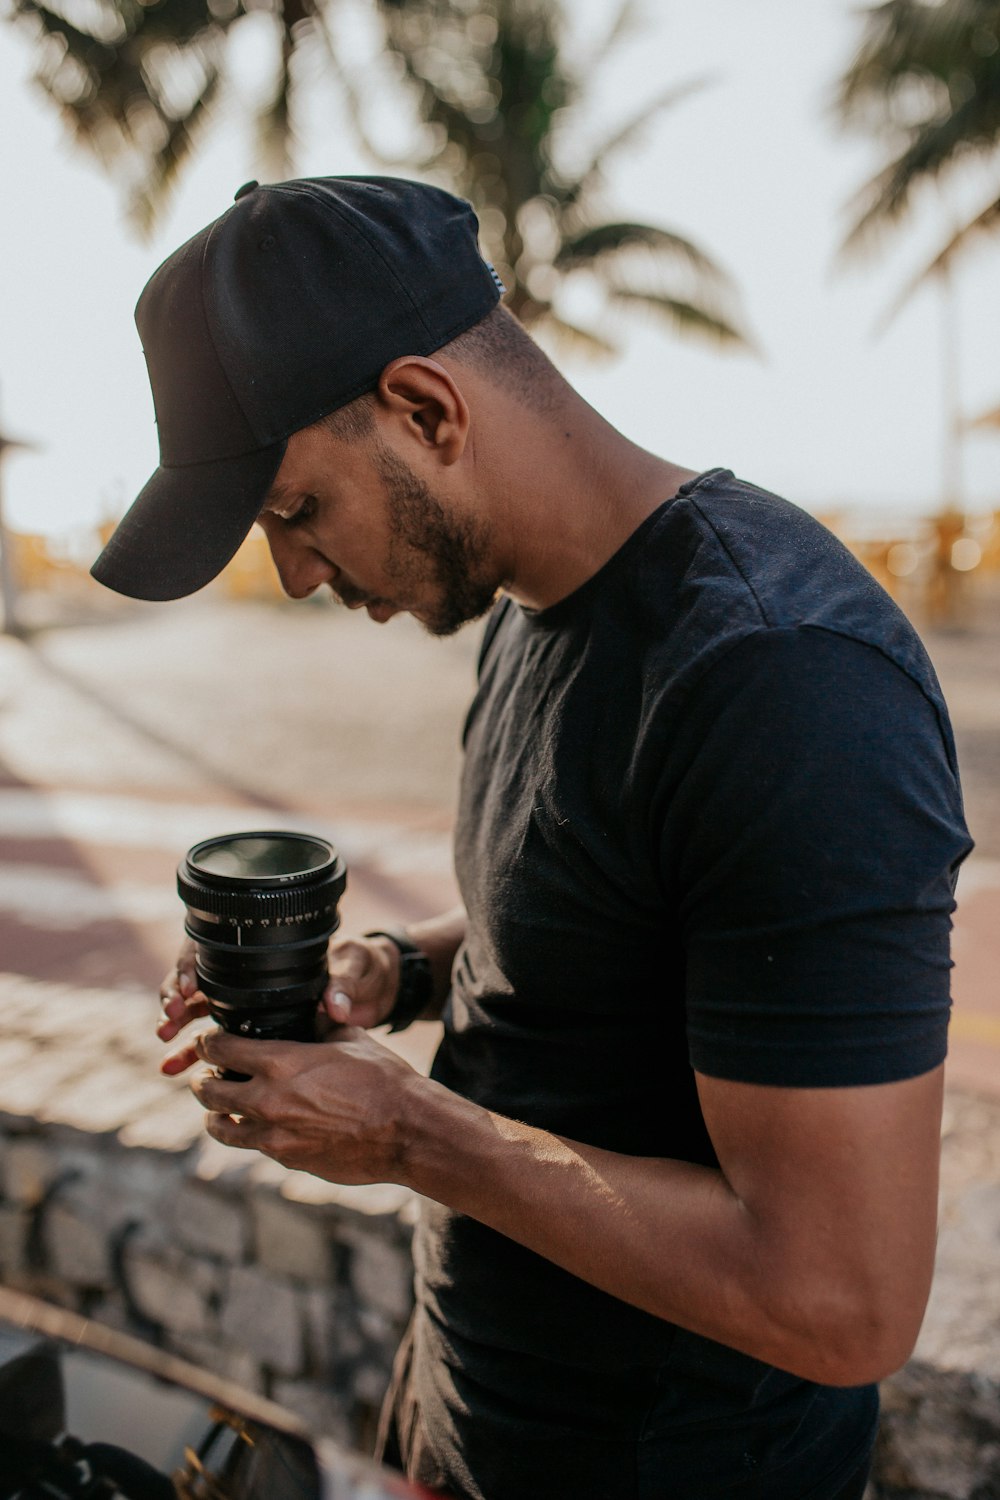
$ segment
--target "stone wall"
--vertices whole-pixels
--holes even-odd
[[[0,1281],[151,1341],[276,1400],[322,1431],[355,1446],[369,1446],[395,1348],[410,1311],[412,1194],[393,1186],[342,1188],[279,1167],[255,1154],[225,1149],[203,1135],[201,1110],[181,1081],[164,1079],[156,1070],[164,1052],[151,1036],[155,1012],[147,996],[95,991],[0,975]]]
[[[410,1309],[410,1237],[416,1202],[396,1187],[340,1188],[216,1144],[202,1134],[202,1113],[182,1083],[157,1074],[162,1050],[151,1034],[156,1013],[147,995],[89,991],[0,975],[0,1280],[147,1339],[278,1401],[330,1436],[368,1449],[393,1354]],[[938,1264],[931,1301],[915,1359],[885,1387],[875,1476],[866,1500],[1000,1500],[1000,1104],[952,1091],[948,1099],[942,1148],[942,1209]]]

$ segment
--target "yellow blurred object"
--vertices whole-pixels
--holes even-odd
[[[1000,510],[972,515],[947,510],[932,518],[894,524],[891,534],[859,535],[848,514],[834,511],[818,518],[849,548],[893,598],[907,610],[930,624],[955,623],[981,583],[989,589],[1000,574]],[[9,533],[17,587],[25,591],[71,593],[93,589],[87,564],[71,553],[67,544],[40,534]],[[234,601],[272,602],[285,598],[263,533],[254,527],[213,587]],[[85,557],[96,556],[115,530],[116,521],[108,520],[97,528],[99,543],[82,549]]]
[[[10,532],[14,570],[19,589],[46,591],[55,588],[77,587],[82,571],[55,551],[49,539],[42,535]]]
[[[220,576],[220,583],[229,598],[236,600],[271,600],[284,597],[265,536],[259,529],[253,528],[233,558]]]

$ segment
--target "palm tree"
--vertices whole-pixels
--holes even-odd
[[[541,0],[377,0],[384,20],[388,56],[411,85],[427,148],[401,162],[461,191],[478,208],[484,244],[508,288],[507,304],[525,324],[546,325],[563,342],[601,354],[615,350],[614,314],[626,309],[648,313],[678,332],[733,346],[750,344],[738,323],[733,282],[705,252],[683,234],[653,224],[604,217],[606,170],[614,157],[624,154],[654,117],[702,87],[702,81],[670,86],[622,123],[582,159],[574,161],[570,143],[584,136],[587,94],[584,85],[636,20],[633,0],[625,0],[593,52],[573,66],[567,60],[562,6]],[[596,320],[583,327],[560,307],[560,290],[584,273],[600,287],[604,305]],[[350,91],[356,121],[365,136],[361,90]]]
[[[252,4],[237,0],[101,0],[88,4],[42,0],[7,0],[7,15],[33,31],[41,53],[36,79],[59,108],[73,135],[111,169],[124,171],[131,218],[141,232],[149,232],[220,101],[227,79],[227,50],[233,31],[253,14],[254,24],[270,22],[274,30],[274,86],[257,114],[258,156],[273,177],[288,176],[291,140],[289,104],[296,50],[325,39],[317,23],[317,0],[273,0],[268,17]]]
[[[484,244],[508,286],[508,305],[526,323],[545,323],[560,337],[599,353],[615,349],[610,313],[629,308],[652,314],[675,330],[733,346],[749,344],[738,325],[733,284],[711,258],[687,237],[659,226],[602,215],[606,167],[661,112],[690,95],[700,83],[673,85],[622,124],[582,162],[572,163],[569,142],[584,116],[584,79],[633,25],[633,0],[626,0],[592,57],[570,67],[563,46],[563,12],[557,0],[368,0],[383,27],[384,49],[378,63],[359,78],[341,63],[330,25],[334,0],[269,0],[275,40],[274,89],[258,120],[264,178],[289,176],[292,141],[290,107],[300,50],[322,48],[324,69],[347,101],[361,141],[381,164],[421,173],[469,196],[480,214]],[[149,230],[225,89],[228,45],[235,28],[261,11],[252,0],[5,0],[14,18],[34,26],[42,48],[39,79],[78,137],[110,167],[125,161],[132,177],[131,212],[140,228]],[[392,85],[413,107],[414,149],[388,159],[374,146],[366,122],[369,100],[390,98]],[[561,288],[585,273],[604,291],[604,314],[584,328],[559,306]]]
[[[839,85],[835,106],[843,123],[873,130],[885,139],[891,159],[861,190],[854,201],[854,222],[843,246],[847,253],[867,247],[878,231],[900,224],[911,213],[918,191],[927,184],[948,178],[972,156],[996,155],[1000,146],[1000,0],[885,0],[865,13],[865,29],[860,49]],[[904,297],[926,279],[941,272],[972,239],[1000,228],[1000,197],[987,203],[952,235],[904,292]]]
[[[885,0],[865,13],[865,30],[859,51],[839,84],[835,103],[842,122],[874,131],[885,139],[891,160],[855,195],[853,224],[842,246],[846,255],[871,247],[879,231],[898,227],[912,214],[918,193],[928,185],[947,181],[971,158],[997,155],[1000,144],[1000,0]],[[943,504],[936,521],[938,613],[942,620],[956,617],[958,577],[951,563],[952,543],[961,530],[960,459],[962,438],[971,425],[963,419],[956,397],[956,325],[950,298],[954,258],[973,240],[1000,227],[999,197],[981,207],[973,218],[952,232],[934,257],[906,284],[883,321],[883,327],[919,286],[936,279],[945,299],[944,387],[948,413],[944,451]]]

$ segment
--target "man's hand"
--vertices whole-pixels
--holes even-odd
[[[385,1022],[394,1003],[399,985],[400,952],[390,938],[338,938],[330,943],[328,961],[330,979],[322,998],[317,1020],[317,1034],[320,1039],[332,1033],[334,1027],[349,1024],[367,1029]],[[194,942],[189,939],[183,945],[176,966],[168,973],[160,987],[163,1016],[156,1033],[163,1042],[170,1042],[191,1022],[208,1015],[208,1002],[197,983]],[[440,915],[408,926],[408,933],[427,955],[431,964],[435,994],[430,1013],[444,1001],[449,989],[452,964],[465,933],[465,911],[460,905]],[[160,1070],[169,1075],[181,1074],[199,1059],[193,1043],[165,1059]]]
[[[329,945],[330,980],[324,992],[317,1021],[317,1036],[329,1035],[334,1027],[349,1023],[366,1029],[380,1024],[392,1009],[399,982],[399,950],[386,938],[365,939],[340,938]],[[172,1041],[191,1022],[209,1015],[208,1001],[197,985],[194,942],[186,939],[175,967],[165,977],[160,988],[163,1016],[157,1028],[157,1035],[164,1043]],[[194,1042],[163,1060],[160,1071],[173,1076],[186,1070],[199,1059]]]
[[[155,1033],[165,1044],[173,1040],[181,1030],[195,1020],[208,1015],[208,1000],[199,989],[195,969],[195,945],[191,939],[186,939],[182,947],[175,967],[165,976],[159,991],[163,1015]],[[192,1044],[178,1052],[166,1058],[161,1065],[161,1072],[170,1075],[181,1073],[198,1059]]]
[[[396,945],[387,937],[363,938],[342,938],[331,943],[329,953],[330,981],[323,995],[323,1010],[331,1021],[367,1029],[379,1025],[388,1017],[396,998],[400,975],[400,953]]]
[[[287,1167],[343,1184],[401,1181],[412,1099],[421,1088],[434,1088],[402,1059],[357,1028],[343,1026],[324,1043],[267,1042],[236,1037],[220,1031],[206,1033],[194,1043],[198,1058],[214,1066],[250,1075],[246,1082],[229,1082],[212,1073],[193,1079],[191,1089],[208,1112],[207,1131],[223,1144],[258,1150]]]

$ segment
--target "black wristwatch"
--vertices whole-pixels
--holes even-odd
[[[433,996],[433,979],[430,962],[426,954],[399,929],[384,929],[365,932],[365,938],[385,937],[396,946],[400,955],[400,976],[395,1002],[385,1020],[393,1033],[405,1029],[427,1009]]]

